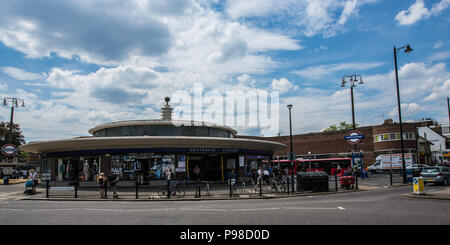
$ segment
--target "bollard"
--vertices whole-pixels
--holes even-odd
[[[49,181],[47,178],[46,183],[46,198],[49,198]]]
[[[390,171],[390,185],[392,186],[393,185],[392,172],[392,168]]]
[[[105,197],[103,198],[107,199],[107,183],[105,183],[105,192],[104,193]]]
[[[200,184],[198,184],[198,197],[201,198],[201,187]],[[208,182],[207,183],[208,184]],[[200,183],[200,182],[199,182]]]
[[[135,196],[137,200],[139,197],[139,183],[140,182],[136,181],[136,188],[135,186],[136,191]]]
[[[74,190],[75,188],[74,197],[77,198],[78,194],[77,196],[78,184],[78,180],[76,180],[75,182],[75,186]]]
[[[335,185],[336,193],[338,190],[338,186],[337,175],[335,171]]]
[[[260,192],[260,196],[262,196],[262,178],[260,178],[259,181]]]
[[[229,193],[230,197],[232,197],[232,182],[230,178],[229,180],[230,194]]]
[[[358,189],[358,177],[356,173],[355,176],[355,189]]]
[[[287,194],[289,195],[290,194],[289,185],[289,176],[286,176],[287,184]]]

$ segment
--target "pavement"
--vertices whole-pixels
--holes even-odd
[[[54,197],[46,198],[45,188],[37,188],[37,194],[33,195],[23,195],[24,186],[22,182],[18,182],[17,184],[4,185],[0,185],[0,198],[7,196],[15,199],[24,200],[35,200],[58,201],[190,201],[213,200],[265,199],[282,198],[305,196],[324,195],[346,193],[360,191],[370,191],[385,188],[393,188],[411,185],[411,192],[412,190],[412,184],[394,183],[392,186],[387,183],[385,179],[367,178],[369,179],[359,180],[358,186],[358,190],[344,190],[340,189],[336,192],[332,186],[330,186],[330,192],[304,192],[287,195],[275,193],[269,194],[266,193],[261,196],[259,194],[237,195],[230,197],[226,195],[216,196],[203,196],[200,198],[189,197],[179,198],[174,197],[170,198],[153,196],[150,198],[141,198],[137,199],[131,196],[122,196],[118,199],[114,199],[110,198],[106,199],[101,199],[97,196],[93,197],[79,196],[78,198],[68,197]],[[450,186],[444,186],[437,188],[428,188],[425,186],[425,194],[418,194],[412,193],[402,194],[403,197],[408,198],[437,199],[440,200],[450,200]]]

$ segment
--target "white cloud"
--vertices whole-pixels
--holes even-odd
[[[405,117],[410,117],[416,115],[421,111],[423,110],[423,107],[422,107],[415,103],[402,103],[401,106],[402,118]],[[398,107],[394,107],[389,113],[389,116],[393,118],[399,117],[398,116]]]
[[[351,63],[332,64],[328,65],[310,66],[303,69],[295,71],[294,74],[310,79],[319,79],[335,72],[340,71],[346,71],[344,70],[354,71],[367,70],[378,67],[385,63],[379,62],[361,63],[353,62]]]
[[[0,67],[0,70],[4,73],[15,79],[20,80],[37,80],[44,79],[46,76],[47,75],[28,72],[22,69],[17,68],[7,66],[9,67]]]
[[[296,85],[293,85],[290,81],[285,78],[280,78],[279,80],[275,79],[272,80],[271,86],[272,90],[280,91],[281,94],[286,93],[292,91],[296,91],[300,88]]]
[[[287,20],[284,24],[288,23],[293,26],[302,28],[302,32],[306,37],[311,37],[317,34],[321,34],[325,37],[331,37],[344,30],[344,27],[350,18],[358,16],[359,7],[365,4],[371,3],[375,1],[341,0],[342,1],[329,0],[252,0],[248,1],[230,0],[226,4],[225,9],[226,13],[232,18],[236,20],[247,17],[264,18],[283,18]]]
[[[422,19],[426,19],[430,17],[430,16],[434,16],[438,15],[446,9],[447,9],[450,4],[450,0],[443,0],[433,5],[431,10],[425,7],[423,0],[416,0],[416,2],[410,6],[407,10],[402,10],[395,16],[395,20],[397,20],[399,25],[411,25],[421,20]]]

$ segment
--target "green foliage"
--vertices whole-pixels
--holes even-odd
[[[25,143],[25,139],[20,128],[18,124],[13,124],[12,134],[12,138],[11,142],[9,141],[10,135],[10,123],[8,122],[0,122],[0,141],[1,147],[2,145],[10,143],[16,145],[17,147]]]
[[[342,121],[344,122],[340,122],[339,126],[337,126],[333,124],[331,125],[327,128],[321,131],[324,132],[329,132],[341,130],[349,130],[353,129],[353,125],[349,123],[346,123],[346,121]],[[360,125],[356,123],[356,127],[358,127]]]

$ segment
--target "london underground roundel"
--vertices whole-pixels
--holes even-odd
[[[349,133],[345,138],[347,141],[349,143],[353,145],[353,144],[357,144],[361,142],[361,140],[365,137],[359,131],[353,130],[349,132]]]
[[[17,151],[17,147],[15,145],[11,144],[6,144],[2,146],[2,154],[6,156],[13,156],[15,155]]]

